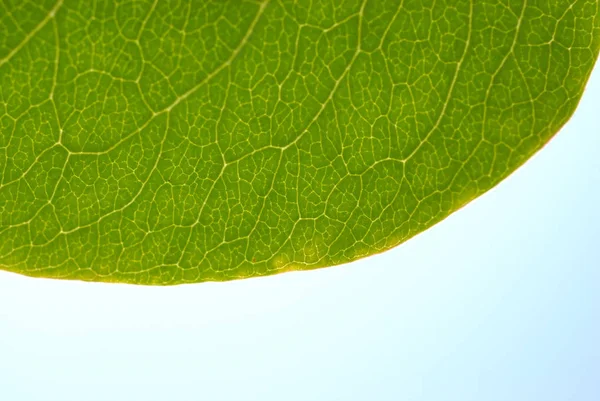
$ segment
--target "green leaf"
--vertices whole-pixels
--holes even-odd
[[[544,145],[573,114],[600,50],[600,0],[461,0],[345,1],[323,0],[220,1],[98,0],[7,1],[0,7],[0,268],[32,276],[143,284],[170,284],[242,278],[341,264],[394,247],[436,223],[501,181]]]

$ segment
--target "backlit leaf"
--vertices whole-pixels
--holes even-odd
[[[436,223],[501,181],[544,145],[572,115],[600,50],[600,2],[596,0],[350,0],[242,1],[85,0],[7,1],[0,5],[0,268],[32,276],[144,284],[171,284],[250,277],[340,264],[394,247]]]

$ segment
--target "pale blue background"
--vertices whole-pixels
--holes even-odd
[[[597,67],[575,117],[545,149],[498,187],[433,228],[392,251],[342,267],[227,283],[165,288],[151,288],[31,279],[7,273],[0,273],[0,400],[86,401],[150,400],[418,400],[439,401],[600,400],[600,71]]]

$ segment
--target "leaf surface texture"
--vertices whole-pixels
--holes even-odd
[[[394,247],[429,227],[497,184],[542,147],[573,114],[600,49],[600,4],[598,0],[312,1],[308,0],[234,1],[88,1],[78,0],[22,1],[4,0],[0,5],[0,268],[32,276],[159,285],[243,278],[340,264]]]

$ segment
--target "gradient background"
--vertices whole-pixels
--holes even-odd
[[[597,66],[576,115],[553,141],[501,185],[426,232],[391,251],[341,267],[234,282],[155,288],[32,279],[0,272],[0,400],[82,401],[169,400],[420,400],[437,401],[600,400],[600,66]]]

